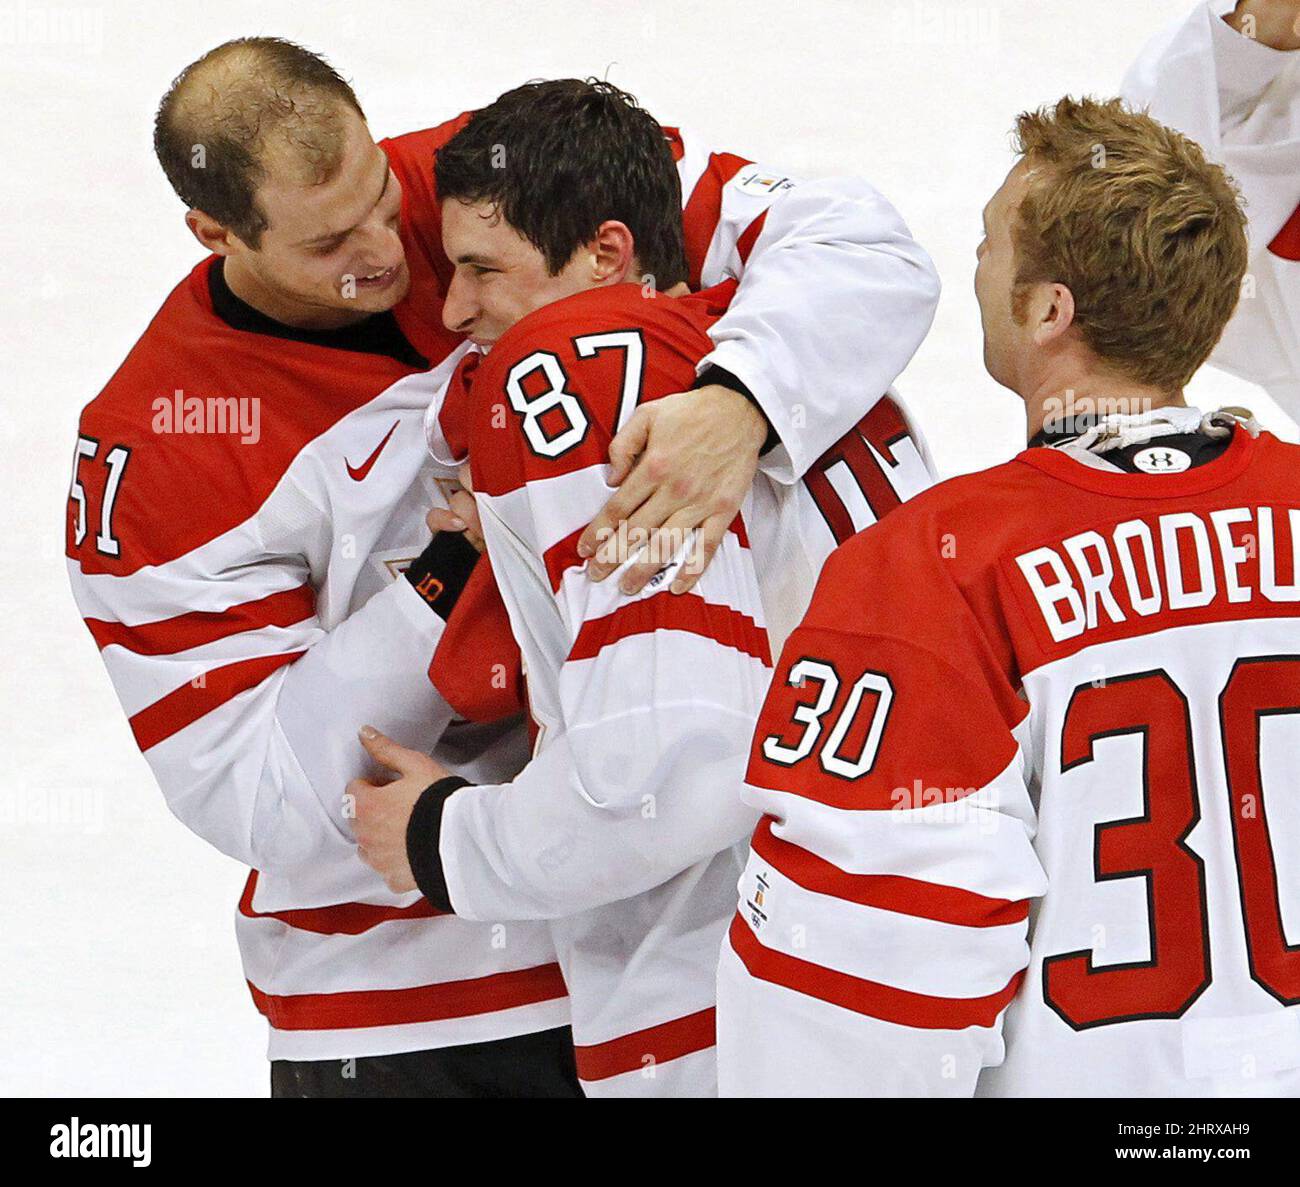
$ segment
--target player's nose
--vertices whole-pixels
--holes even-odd
[[[406,254],[396,227],[380,224],[373,224],[358,229],[359,239],[358,246],[367,262],[375,264],[375,270],[398,266],[403,262]]]
[[[443,324],[451,331],[464,334],[469,332],[478,316],[477,304],[471,299],[468,286],[461,278],[460,272],[454,273],[443,304]]]

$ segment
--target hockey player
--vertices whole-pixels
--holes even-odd
[[[253,869],[236,918],[247,983],[269,1026],[276,1094],[574,1092],[564,988],[546,928],[519,922],[503,928],[436,913],[418,894],[392,895],[357,857],[341,788],[368,768],[354,732],[369,720],[475,778],[509,778],[526,754],[522,731],[461,725],[426,676],[454,590],[466,579],[467,557],[446,540],[429,541],[424,512],[444,501],[424,445],[422,415],[466,347],[442,322],[442,302],[452,270],[442,251],[432,155],[464,120],[374,143],[351,88],[318,57],[286,42],[254,37],[219,47],[181,74],[159,107],[155,147],[196,239],[211,252],[173,292],[106,388],[84,411],[74,460],[67,547],[73,588],[140,745],[174,812],[200,836]],[[704,149],[669,131],[683,188],[690,266],[703,283],[741,277],[730,313],[717,322],[699,388],[663,402],[638,430],[662,489],[639,468],[632,477],[651,528],[690,504],[694,523],[730,522],[751,479],[770,419],[776,439],[764,465],[800,471],[864,413],[866,397],[839,382],[845,356],[861,344],[813,347],[814,332],[835,315],[880,319],[869,367],[886,385],[906,362],[930,323],[937,287],[928,261],[875,196],[827,185],[785,204],[783,176]]]
[[[976,281],[989,372],[1026,401],[1030,448],[1002,467],[939,484],[839,550],[827,564],[806,618],[786,643],[753,740],[744,798],[762,812],[719,971],[718,1031],[722,1090],[729,1095],[1194,1095],[1300,1093],[1300,885],[1294,877],[1300,780],[1300,450],[1230,416],[1185,407],[1180,390],[1213,348],[1236,303],[1247,256],[1244,221],[1229,181],[1191,141],[1114,102],[1068,101],[1018,120],[1021,159],[986,208]]]
[[[1296,0],[1216,0],[1200,4],[1183,20],[1150,41],[1125,79],[1124,94],[1131,102],[1148,107],[1152,116],[1199,141],[1211,158],[1222,163],[1242,189],[1249,221],[1251,259],[1240,305],[1211,361],[1239,376],[1262,385],[1290,417],[1300,420],[1300,52],[1300,2]]]
[[[706,1095],[715,1091],[713,1004],[718,941],[732,912],[739,843],[755,818],[736,796],[748,739],[770,673],[769,628],[798,615],[839,526],[846,536],[929,483],[929,472],[895,402],[878,397],[863,421],[794,487],[761,479],[692,594],[671,593],[691,555],[687,541],[651,560],[661,571],[639,596],[588,580],[578,546],[583,527],[608,496],[606,460],[610,440],[639,404],[651,406],[693,374],[731,294],[731,285],[676,298],[690,274],[677,217],[678,179],[654,121],[627,96],[607,85],[565,80],[520,87],[478,114],[437,155],[445,247],[456,269],[443,316],[489,352],[464,364],[436,421],[444,457],[469,456],[489,554],[522,650],[538,743],[533,760],[513,781],[467,786],[426,757],[371,738],[372,752],[404,775],[388,787],[354,785],[362,850],[398,889],[417,884],[436,907],[469,919],[549,920],[570,996],[579,1075],[589,1095]],[[878,327],[837,324],[825,332],[858,338],[862,360]],[[635,540],[617,555],[625,570],[635,562]],[[802,185],[777,202],[801,202]],[[849,369],[841,382],[863,382]]]

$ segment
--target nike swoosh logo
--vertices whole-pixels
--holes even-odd
[[[361,482],[366,478],[380,454],[388,443],[400,422],[395,422],[383,439],[367,459],[358,467],[354,467],[345,461],[348,474],[354,481]]]

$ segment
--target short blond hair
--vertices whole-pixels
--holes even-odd
[[[1089,348],[1114,371],[1166,391],[1180,390],[1212,352],[1236,306],[1247,263],[1246,221],[1235,184],[1192,140],[1116,100],[1065,97],[1053,106],[1020,114],[1015,125],[1016,149],[1036,172],[1019,207],[1014,232],[1017,261],[1016,290],[1037,282],[1057,282],[1069,287],[1076,305],[1075,322]]]

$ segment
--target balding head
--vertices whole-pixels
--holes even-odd
[[[256,199],[258,187],[273,173],[307,185],[329,181],[338,169],[351,116],[365,118],[350,85],[322,58],[286,40],[260,37],[239,39],[216,47],[181,72],[162,99],[156,118],[154,138],[156,154],[173,188],[190,209],[201,210],[255,249],[268,222]]]

